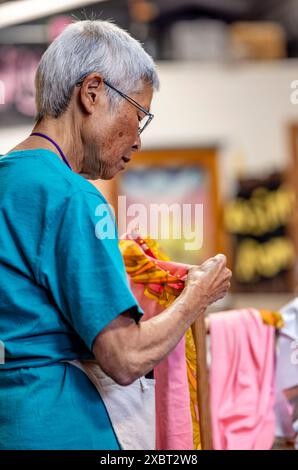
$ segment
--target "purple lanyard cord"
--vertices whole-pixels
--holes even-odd
[[[35,132],[30,134],[32,136],[38,136],[46,139],[52,143],[56,148],[61,156],[66,165],[72,170],[72,168],[70,164],[67,159],[62,150],[56,142],[48,136],[42,133]]]

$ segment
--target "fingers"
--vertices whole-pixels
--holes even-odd
[[[225,287],[225,288],[221,290],[215,295],[212,303],[213,303],[225,297],[227,293],[230,288],[230,283],[228,283]]]
[[[191,267],[188,271],[188,283],[193,281],[198,284],[201,289],[204,282],[208,290],[215,293],[221,289],[225,289],[227,285],[230,287],[229,283],[231,279],[232,274],[231,270],[226,267],[226,256],[222,254],[219,254],[214,257],[209,259],[200,266],[195,266]]]
[[[203,264],[202,266],[206,265],[215,264],[215,262],[218,266],[222,266],[226,265],[226,256],[222,254],[219,254],[215,256],[206,260]]]
[[[226,268],[225,270],[224,277],[225,281],[227,279],[231,279],[232,275],[232,271],[230,269]]]
[[[227,260],[225,255],[223,254],[217,254],[217,255],[208,259],[200,265],[196,265],[192,266],[188,269],[188,272],[192,272],[199,269],[204,269],[214,267],[214,265],[217,265],[218,267],[222,267],[226,265]]]
[[[217,254],[214,258],[213,256],[213,260],[214,260],[220,263],[225,264],[226,264],[227,260],[225,255],[223,254]]]

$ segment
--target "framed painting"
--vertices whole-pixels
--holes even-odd
[[[287,180],[289,184],[292,188],[294,192],[296,201],[296,207],[289,223],[288,230],[289,234],[293,240],[295,249],[296,257],[296,262],[294,267],[291,271],[289,275],[289,282],[292,290],[296,293],[298,292],[298,212],[297,208],[298,200],[298,122],[289,124],[288,129],[289,137],[290,159],[290,163],[288,167],[287,176]]]
[[[175,261],[193,264],[197,264],[223,250],[221,211],[219,200],[217,159],[218,153],[216,146],[208,148],[147,150],[139,152],[134,156],[127,169],[110,182],[98,183],[98,187],[104,194],[115,209],[118,225],[119,236],[136,229],[142,237],[149,237],[157,240],[168,256]]]

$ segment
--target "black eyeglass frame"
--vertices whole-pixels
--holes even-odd
[[[125,99],[147,116],[148,118],[142,127],[139,127],[138,131],[139,135],[140,135],[153,119],[154,115],[148,111],[133,99],[112,85],[107,81],[103,79],[104,84],[119,94],[119,95]],[[86,75],[80,79],[76,84],[77,87],[81,86],[87,75]]]

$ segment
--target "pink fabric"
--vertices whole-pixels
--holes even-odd
[[[242,310],[226,312],[210,315],[211,353],[212,357],[210,378],[213,445],[215,450],[267,450],[271,448],[274,440],[275,421],[273,409],[274,403],[274,350],[275,332],[274,327],[265,325],[260,317],[259,312],[253,309],[244,309]]]
[[[183,337],[174,350],[162,361],[154,368],[154,375],[156,382],[156,450],[193,450],[193,436],[192,421],[190,407],[190,398],[188,385],[186,359],[185,356],[185,338]],[[164,308],[155,301],[150,299],[144,295],[144,288],[142,284],[137,284],[130,281],[131,288],[135,296],[145,313],[144,321],[159,314]],[[186,274],[187,270],[185,266],[179,264],[166,262],[160,262],[160,264],[172,273],[178,273],[182,276]]]

